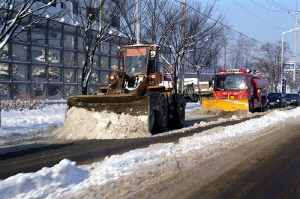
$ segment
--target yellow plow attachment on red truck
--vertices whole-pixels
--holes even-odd
[[[249,104],[248,99],[224,99],[206,98],[202,98],[202,105],[204,109],[209,110],[216,110],[231,111],[235,111],[240,109],[243,110],[249,110]]]

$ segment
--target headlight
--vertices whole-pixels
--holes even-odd
[[[156,75],[155,77],[155,74],[152,74],[151,77],[153,79],[155,79]]]
[[[110,80],[113,80],[115,78],[114,75],[110,75],[109,79],[110,77]]]
[[[276,102],[280,102],[280,100],[276,100]]]

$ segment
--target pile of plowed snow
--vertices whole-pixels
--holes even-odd
[[[67,111],[66,115],[66,119],[63,126],[58,127],[51,133],[58,138],[63,139],[81,140],[84,139],[117,139],[130,138],[149,137],[152,135],[148,130],[148,116],[133,116],[129,115],[112,113],[104,111],[102,112],[96,112],[88,111],[83,108],[79,108],[73,107]]]

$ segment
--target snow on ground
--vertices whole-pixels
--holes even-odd
[[[100,162],[96,162],[90,165],[77,166],[76,163],[65,159],[53,167],[49,168],[44,168],[37,172],[24,174],[22,173],[10,177],[4,180],[0,181],[0,198],[63,198],[67,196],[76,195],[86,188],[91,186],[104,184],[106,182],[117,178],[124,175],[128,175],[136,171],[141,170],[147,166],[154,164],[163,158],[173,156],[179,157],[195,150],[203,149],[207,146],[223,141],[233,139],[237,137],[251,134],[262,129],[279,123],[292,118],[300,118],[300,107],[295,109],[282,111],[277,110],[269,113],[259,118],[249,120],[232,126],[224,127],[218,127],[215,131],[208,133],[195,134],[189,137],[181,138],[177,144],[172,143],[151,145],[147,148],[133,150],[123,154],[111,156]],[[39,125],[42,129],[55,123],[62,124],[64,116],[63,111],[57,109],[52,109],[47,113],[42,110],[36,111],[4,113],[2,120],[4,125],[0,129],[3,136],[2,130],[11,129],[11,131],[25,134],[30,128],[37,129]],[[193,110],[197,108],[202,108],[196,102],[187,106],[187,110]],[[38,113],[49,118],[44,120],[38,119]],[[10,116],[23,123],[12,122]],[[24,132],[17,130],[20,128],[24,129]],[[35,120],[38,124],[33,124]],[[198,127],[195,124],[194,128]]]
[[[56,104],[42,109],[18,111],[14,110],[8,111],[1,111],[1,118],[0,137],[8,133],[25,133],[30,130],[30,131],[35,130],[41,129],[45,129],[52,125],[62,125],[65,119],[65,115],[66,105],[61,104],[60,106]]]

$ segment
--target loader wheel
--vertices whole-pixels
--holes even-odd
[[[157,96],[157,94],[155,93],[149,93],[145,95],[148,96],[149,96],[149,114],[148,112],[149,117],[148,124],[148,128],[149,132],[152,132],[153,130],[155,119],[155,115],[154,110],[156,106]]]
[[[154,111],[155,115],[154,132],[158,132],[157,133],[166,131],[169,128],[167,127],[168,121],[168,104],[166,98],[164,94],[161,94],[158,99],[156,108]]]
[[[182,95],[178,95],[177,94],[176,99],[177,97],[175,106],[174,115],[172,121],[170,121],[170,125],[172,128],[179,129],[184,127],[185,117],[185,103],[184,99]]]

